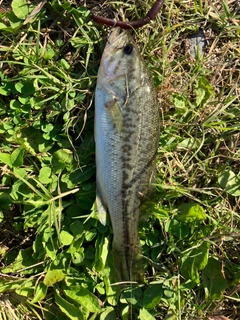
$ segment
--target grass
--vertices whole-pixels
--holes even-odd
[[[239,7],[237,1],[216,1],[210,2],[194,1],[174,2],[166,1],[161,14],[148,25],[137,31],[136,41],[153,75],[159,96],[161,116],[161,131],[157,163],[156,204],[149,217],[142,217],[139,230],[145,264],[145,285],[123,289],[111,285],[114,281],[111,247],[112,234],[110,222],[105,228],[98,221],[95,209],[95,168],[93,130],[94,109],[93,105],[97,71],[108,31],[90,21],[90,9],[112,18],[117,11],[131,20],[144,16],[153,2],[89,1],[54,1],[48,2],[32,20],[24,24],[26,18],[36,5],[20,0],[14,0],[11,13],[1,13],[0,28],[0,78],[0,173],[0,245],[1,254],[0,287],[0,314],[2,319],[129,319],[217,319],[221,315],[233,320],[240,317],[239,303],[240,261],[239,245],[240,239],[240,176],[239,125],[240,119],[239,96]],[[205,34],[207,41],[206,54],[190,55],[189,38],[199,30]]]

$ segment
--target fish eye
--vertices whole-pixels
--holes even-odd
[[[131,54],[133,50],[133,45],[129,43],[130,44],[126,44],[123,49],[124,53],[127,54]]]

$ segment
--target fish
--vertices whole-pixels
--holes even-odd
[[[143,204],[154,192],[156,165],[156,157],[159,143],[160,117],[158,98],[152,76],[129,31],[117,27],[112,29],[103,52],[97,77],[97,83],[95,91],[95,123],[94,128],[96,163],[96,202],[99,220],[105,226],[109,213],[113,232],[112,246],[115,265],[119,281],[126,282],[130,281],[141,283],[144,276],[141,247],[138,232],[141,209]]]

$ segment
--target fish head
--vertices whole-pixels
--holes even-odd
[[[109,36],[102,56],[100,68],[101,72],[104,76],[105,83],[116,81],[127,76],[131,78],[136,70],[138,77],[140,73],[141,74],[140,70],[143,64],[142,58],[136,45],[133,39],[130,34],[128,30],[123,30],[119,27],[115,27],[112,31]]]

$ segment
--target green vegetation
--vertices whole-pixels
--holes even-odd
[[[114,12],[124,12],[130,20],[143,17],[154,1],[102,1],[102,6],[95,6],[100,1],[87,1],[88,9],[84,5],[85,1],[56,0],[47,2],[41,11],[24,23],[36,5],[22,0],[13,0],[11,13],[0,13],[0,78],[0,253],[0,314],[2,319],[114,319],[162,319],[212,319],[219,314],[234,319],[240,319],[240,254],[239,250],[240,234],[240,172],[239,41],[239,3],[223,1],[203,2],[199,0],[179,2],[167,1],[157,19],[136,32],[137,42],[152,72],[158,90],[161,109],[161,132],[157,166],[156,204],[150,214],[142,217],[139,232],[144,255],[145,283],[139,286],[122,288],[110,285],[115,281],[111,251],[112,232],[110,222],[104,227],[99,223],[95,208],[94,109],[93,105],[97,71],[108,30],[91,22],[89,8],[112,17]],[[189,36],[203,30],[207,39],[206,55],[197,52],[195,59],[190,55]]]

